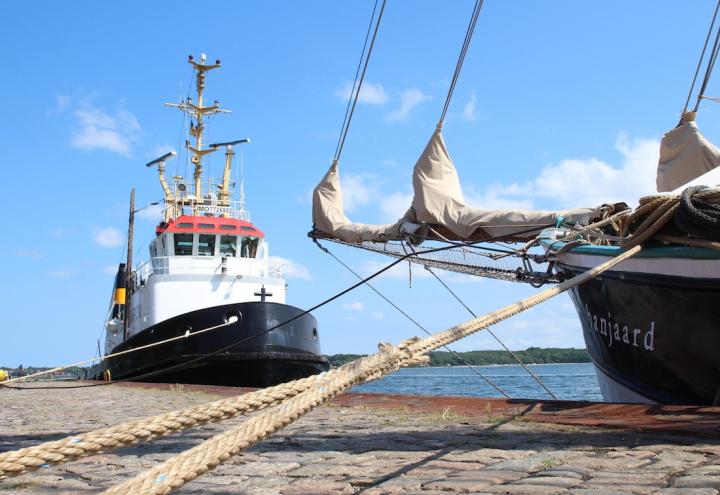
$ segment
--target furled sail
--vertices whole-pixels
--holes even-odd
[[[720,150],[706,139],[700,132],[695,122],[695,112],[685,112],[679,126],[665,134],[661,142],[659,164],[658,162],[656,183],[658,192],[668,192],[686,184],[720,165]]]
[[[313,195],[313,218],[315,233],[348,242],[379,241],[396,240],[417,232],[421,225],[433,227],[442,237],[454,240],[479,240],[501,237],[516,240],[530,240],[542,229],[557,222],[560,218],[573,223],[586,224],[593,218],[600,216],[600,208],[583,208],[561,211],[505,210],[487,210],[472,207],[466,204],[456,169],[448,153],[441,130],[438,126],[414,167],[413,176],[414,195],[411,206],[403,218],[394,224],[370,225],[351,222],[344,213],[337,163],[333,163],[328,172],[315,189]]]
[[[413,174],[414,196],[411,211],[414,221],[444,227],[458,239],[481,239],[489,237],[511,237],[519,239],[528,239],[534,237],[539,230],[557,222],[560,217],[571,222],[585,224],[592,218],[600,216],[600,208],[585,208],[562,211],[504,210],[491,210],[475,208],[465,202],[457,172],[446,148],[441,129],[437,128],[417,162]]]
[[[401,239],[400,222],[384,225],[370,225],[351,222],[344,213],[343,200],[337,162],[335,161],[321,181],[313,191],[313,217],[314,229],[331,237],[335,237],[346,242],[359,243],[365,241],[380,241]]]

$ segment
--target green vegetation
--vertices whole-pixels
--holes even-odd
[[[591,362],[585,349],[565,348],[545,348],[531,347],[524,351],[513,351],[524,363],[535,363],[539,364],[554,363],[568,363]],[[464,360],[473,365],[516,364],[516,360],[506,351],[492,350],[474,351],[458,353]],[[462,360],[452,353],[444,351],[430,352],[430,366],[459,366],[464,364]],[[326,357],[332,366],[336,367],[364,356],[356,354],[338,354]]]

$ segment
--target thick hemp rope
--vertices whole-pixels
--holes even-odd
[[[164,494],[180,487],[217,466],[232,456],[294,421],[304,414],[333,397],[358,384],[379,378],[402,367],[424,362],[428,352],[463,338],[535,306],[567,290],[591,279],[638,253],[642,248],[638,245],[604,263],[540,293],[483,316],[461,324],[422,340],[416,337],[403,342],[397,347],[386,344],[380,344],[380,352],[351,363],[340,372],[282,404],[278,405],[234,428],[216,436],[123,483],[109,489],[105,494]]]

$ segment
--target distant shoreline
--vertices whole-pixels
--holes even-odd
[[[518,363],[514,357],[506,351],[498,350],[483,350],[479,351],[457,352],[461,359],[453,353],[442,351],[431,352],[429,367],[451,367],[472,365],[477,366],[510,365],[517,365]],[[568,348],[546,348],[530,347],[530,348],[513,352],[523,363],[536,365],[545,364],[574,364],[591,362],[586,349]],[[337,367],[367,355],[363,354],[335,354],[325,356],[332,367]],[[29,374],[50,369],[52,367],[24,366],[23,374]],[[62,372],[63,375],[80,376],[83,368],[70,368]],[[9,372],[11,376],[15,377],[19,376],[17,367],[1,367],[0,368]]]
[[[480,351],[473,351],[453,353],[442,351],[431,352],[429,367],[465,366],[469,364],[476,366],[503,365],[511,365],[519,363],[509,352],[502,350],[484,350]],[[547,348],[529,347],[531,348],[512,352],[525,364],[563,364],[591,362],[586,349],[570,348]],[[364,356],[364,354],[335,354],[326,356],[332,366],[337,367]]]

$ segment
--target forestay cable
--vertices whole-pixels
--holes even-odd
[[[363,67],[359,79],[357,71],[346,110],[336,151],[333,162],[338,162],[340,158],[346,137],[348,132],[355,107],[357,103],[362,85],[372,52],[376,39],[386,4],[386,0],[383,0],[381,6],[375,25],[371,41],[365,56],[365,49],[368,39],[366,34],[365,42],[358,67],[359,68],[362,63]],[[377,6],[377,0],[376,0],[367,34],[369,34],[372,25],[375,18],[375,13]]]
[[[705,54],[713,29],[717,17],[718,11],[720,8],[720,0],[716,6],[715,10],[705,41],[691,84],[690,89],[688,93],[685,105],[682,113],[684,114],[687,110],[695,85]]]
[[[720,45],[720,29],[718,29],[710,56],[709,56],[706,70],[702,85],[698,94],[696,103],[693,111],[697,112],[700,102],[703,97],[717,58],[719,45]],[[702,62],[716,19],[717,14],[720,7],[720,0],[719,0],[714,13],[713,17],[698,65],[698,71]],[[690,90],[692,91],[697,75],[697,70]]]
[[[476,1],[466,33],[450,86],[448,92],[440,119],[438,123],[438,127],[442,127],[457,82],[472,38],[479,14],[483,4],[483,0],[476,0]]]

